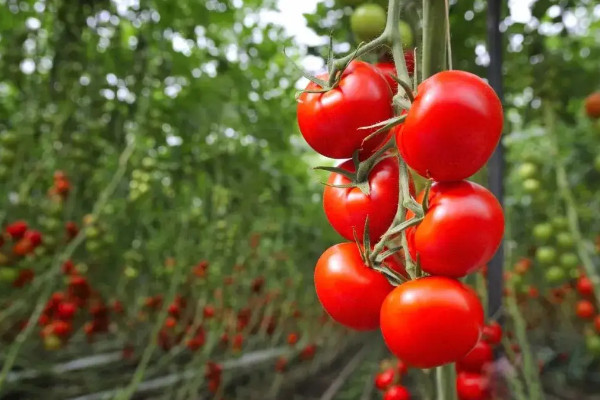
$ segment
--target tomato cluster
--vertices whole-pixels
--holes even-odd
[[[377,128],[372,126],[394,117],[391,91],[384,75],[367,63],[354,60],[341,74],[338,81],[329,89],[311,81],[299,98],[297,117],[300,131],[311,147],[324,156],[335,158],[353,158],[333,168],[322,198],[325,214],[334,229],[350,242],[335,245],[324,252],[315,267],[315,288],[321,304],[334,320],[356,330],[380,329],[387,345],[394,354],[413,367],[428,368],[458,361],[479,345],[484,322],[483,309],[475,292],[456,279],[476,271],[491,259],[501,242],[504,231],[504,216],[499,202],[487,189],[466,179],[483,167],[498,143],[503,125],[502,106],[492,88],[479,77],[463,71],[447,71],[436,74],[421,83],[409,109],[405,111],[405,120],[387,133],[373,134]],[[398,234],[404,229],[411,263],[417,262],[422,272],[410,275],[401,264],[390,262],[390,255],[400,250],[397,246]],[[399,167],[403,161],[431,184],[414,199],[414,186],[410,174],[403,180]],[[390,232],[399,225],[398,214],[410,199],[418,207],[406,210],[403,220],[414,223]],[[377,251],[395,245],[394,250],[379,258]],[[327,83],[329,76],[318,77]]]
[[[391,361],[393,360],[383,360],[380,364],[380,371],[375,375],[374,382],[375,387],[380,391],[383,392],[383,400],[409,400],[411,396],[407,388],[401,385],[403,378],[407,375],[408,369],[407,364],[401,360]]]
[[[500,344],[502,337],[502,328],[496,321],[492,321],[484,326],[482,338],[476,344],[456,365],[457,373],[457,393],[460,400],[484,400],[491,398],[491,390],[490,383],[491,365],[494,358],[493,347]]]

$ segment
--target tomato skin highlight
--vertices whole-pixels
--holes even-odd
[[[410,400],[411,396],[410,397],[410,392],[404,387],[399,385],[395,385],[393,386],[392,386],[386,391],[384,395],[383,400]]]
[[[420,84],[414,101],[403,125],[395,129],[397,145],[402,156],[408,165],[421,175],[439,181],[455,181],[465,179],[477,172],[489,159],[499,141],[503,125],[502,105],[494,90],[484,81],[476,75],[467,72],[454,70],[437,73]]]
[[[487,400],[491,398],[490,382],[486,376],[476,373],[466,372],[462,372],[458,374],[456,383],[457,393],[459,400]]]
[[[481,372],[487,364],[493,362],[494,357],[492,347],[487,342],[480,340],[462,359],[457,362],[456,367],[457,371]]]
[[[490,260],[500,245],[504,232],[504,218],[502,209],[497,199],[484,187],[469,181],[459,181],[457,182],[436,182],[431,187],[429,195],[429,208],[423,220],[418,226],[409,228],[407,234],[409,248],[414,259],[419,255],[422,269],[429,274],[446,276],[458,278],[474,272]],[[424,196],[422,191],[417,200],[422,204]],[[408,211],[407,218],[411,218],[415,215]]]
[[[392,291],[393,287],[382,274],[366,266],[362,261],[358,247],[354,241],[335,245],[326,250],[319,259],[316,266],[314,278],[317,295],[324,309],[334,320],[343,325],[358,330],[372,330],[378,328],[379,322],[381,305],[388,294]]]
[[[379,128],[361,129],[393,117],[392,100],[392,93],[385,79],[373,65],[359,61],[353,61],[345,70],[337,87],[324,93],[312,93],[304,92],[299,96],[297,108],[297,118],[300,130],[307,143],[317,152],[327,157],[338,159],[351,158],[356,150],[361,149],[362,158],[366,157],[379,147],[388,136],[384,134],[377,135],[363,143],[364,139]],[[305,90],[321,90],[319,86],[311,81]],[[319,79],[328,79],[327,76],[320,76]]]
[[[399,176],[398,165],[394,156],[378,162],[368,176],[368,180],[370,191],[368,195],[364,194],[358,187],[340,188],[329,186],[325,187],[323,197],[323,205],[326,216],[334,229],[347,240],[354,241],[354,229],[359,240],[363,239],[365,223],[367,216],[369,220],[369,232],[372,244],[378,241],[392,223],[397,210],[399,193]],[[343,185],[351,183],[349,179],[340,174],[333,172],[328,179],[328,185]],[[351,159],[338,166],[350,172],[355,172],[355,167]],[[411,180],[410,190],[414,194],[414,186]]]
[[[422,368],[430,368],[457,361],[466,355],[479,340],[484,323],[484,315],[482,306],[475,292],[460,282],[451,278],[436,276],[432,276],[406,282],[395,288],[385,300],[381,308],[381,331],[388,348],[399,358],[411,366]]]

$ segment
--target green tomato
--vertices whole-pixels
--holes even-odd
[[[16,145],[17,141],[17,135],[13,132],[7,131],[1,134],[0,135],[0,142],[4,147],[8,148],[12,148]]]
[[[379,36],[384,31],[386,23],[386,13],[382,6],[375,4],[371,4],[364,4],[355,9],[351,17],[351,28],[358,41],[370,41]]]
[[[560,256],[560,263],[563,268],[569,269],[573,269],[577,267],[579,263],[579,260],[576,254],[569,252],[570,253],[565,253]]]
[[[558,229],[566,229],[568,226],[568,220],[566,217],[560,216],[556,216],[558,217],[554,217],[551,222],[554,227]]]
[[[414,37],[411,26],[406,22],[400,19],[399,24],[399,30],[401,35],[402,41],[403,46],[409,48],[415,47],[414,46]]]
[[[518,177],[524,180],[530,178],[534,178],[538,171],[537,165],[533,163],[529,162],[526,162],[521,164],[517,170],[517,173]]]
[[[537,240],[542,241],[548,241],[551,237],[553,233],[553,228],[551,224],[549,223],[542,223],[534,226],[533,231],[533,235]]]
[[[574,241],[573,237],[570,233],[566,232],[559,232],[556,236],[557,242],[560,248],[570,248],[574,245]]]
[[[565,271],[561,268],[557,266],[552,266],[546,270],[545,275],[546,281],[551,284],[556,284],[560,283],[566,278],[566,274]]]
[[[586,347],[589,352],[594,356],[600,356],[600,336],[593,334],[591,335],[586,336]]]
[[[14,281],[17,278],[18,274],[17,270],[13,268],[7,267],[0,267],[0,282],[5,282],[10,283]]]
[[[527,193],[534,193],[538,191],[541,187],[541,184],[539,180],[532,178],[528,178],[530,179],[527,179],[522,182],[523,188]]]
[[[95,240],[88,240],[85,245],[86,249],[89,253],[94,253],[98,252],[101,247],[101,243],[99,241]]]
[[[524,282],[523,276],[519,275],[514,275],[511,277],[511,281],[514,288],[519,291],[523,288]]]
[[[556,259],[557,255],[556,251],[553,247],[547,246],[540,246],[536,251],[536,255],[535,253],[536,260],[542,264],[549,265],[553,263]]]

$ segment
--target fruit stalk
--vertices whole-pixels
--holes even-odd
[[[447,61],[446,37],[447,31],[446,0],[442,1],[438,0],[423,0],[423,42],[422,65],[422,74],[423,80],[437,73],[446,69]]]
[[[457,400],[456,383],[456,374],[455,367],[453,363],[438,367],[435,369],[436,379],[436,386],[437,400]]]

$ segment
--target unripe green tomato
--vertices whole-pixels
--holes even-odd
[[[566,229],[568,226],[568,219],[565,217],[561,216],[557,216],[552,219],[551,222],[554,227],[558,229]]]
[[[89,240],[87,241],[86,242],[86,249],[89,253],[93,253],[97,252],[100,248],[101,247],[101,243],[99,241],[95,240]]]
[[[0,282],[12,283],[17,277],[18,273],[16,269],[8,267],[0,267]]]
[[[148,169],[154,169],[156,166],[156,161],[154,158],[148,157],[144,157],[142,160],[142,164],[143,168]]]
[[[530,178],[534,178],[538,171],[537,165],[533,163],[529,162],[526,162],[521,164],[517,170],[517,173],[518,177],[524,180]]]
[[[399,24],[399,30],[401,35],[402,43],[404,47],[410,48],[414,47],[414,37],[411,26],[406,22],[400,19]]]
[[[557,242],[560,248],[570,248],[574,245],[574,241],[573,237],[570,233],[566,232],[559,232],[556,236]]]
[[[52,235],[48,233],[47,232],[44,236],[43,241],[43,246],[40,246],[40,248],[49,248],[55,246],[57,243],[57,239]]]
[[[138,186],[138,192],[141,194],[143,194],[149,191],[150,188],[148,184],[143,182],[140,182]]]
[[[579,263],[579,260],[576,254],[569,252],[570,253],[565,253],[560,256],[560,263],[563,268],[569,269],[573,269],[577,267]]]
[[[523,188],[527,193],[534,193],[541,189],[541,184],[539,180],[532,178],[528,178],[530,179],[527,179],[522,182]]]
[[[556,251],[553,247],[547,246],[540,246],[536,251],[536,255],[535,253],[536,260],[542,264],[549,265],[553,263],[556,259],[557,255]]]
[[[143,183],[147,183],[150,182],[151,178],[151,176],[149,173],[145,172],[143,172],[139,177],[139,181]]]
[[[100,232],[97,228],[93,226],[88,226],[90,227],[86,227],[85,233],[87,238],[90,239],[94,239],[99,237],[100,233]]]
[[[586,347],[590,354],[596,357],[600,356],[600,336],[593,334],[586,336]]]
[[[139,271],[135,268],[131,266],[127,266],[124,271],[124,273],[125,277],[129,279],[133,279],[137,277],[139,275]]]
[[[62,225],[60,220],[57,218],[53,216],[49,216],[47,217],[42,219],[41,223],[45,230],[50,231],[55,231],[61,228]]]
[[[8,148],[14,148],[17,142],[17,136],[14,132],[6,131],[1,134],[0,135],[0,143],[3,147]]]
[[[382,7],[376,4],[368,3],[356,8],[351,17],[351,28],[358,41],[370,41],[377,37],[384,31],[386,23],[386,12]]]
[[[564,270],[561,268],[557,266],[551,266],[553,267],[548,268],[545,273],[545,277],[548,283],[553,284],[557,284],[562,282],[566,278],[566,274]]]
[[[3,165],[8,166],[9,166],[13,165],[16,159],[16,152],[11,149],[7,148],[3,148],[0,153],[0,161]]]
[[[535,225],[533,229],[533,235],[537,240],[542,241],[548,241],[551,237],[553,233],[553,228],[551,224],[549,223],[542,223]]]

